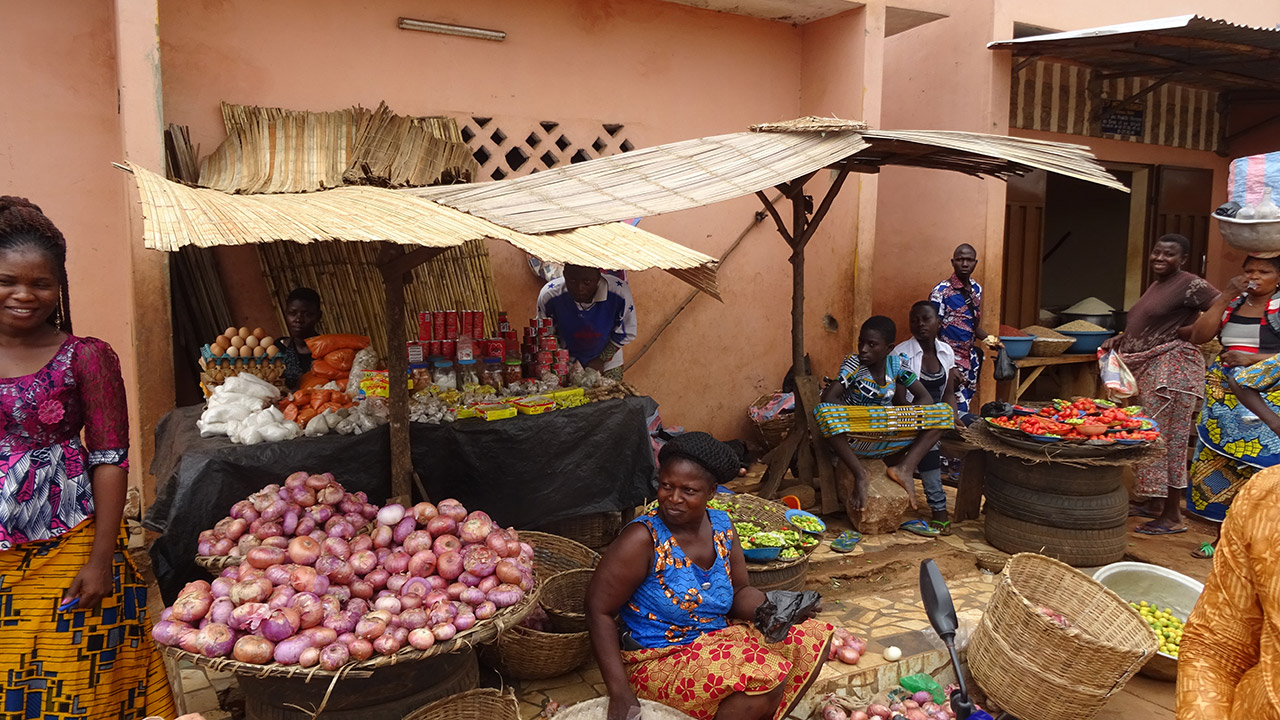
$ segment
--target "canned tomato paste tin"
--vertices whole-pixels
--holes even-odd
[[[538,352],[536,355],[536,360],[539,365],[551,365],[555,360],[553,351],[548,351],[544,350]]]
[[[445,319],[446,313],[442,311],[435,311],[431,313],[432,327],[432,339],[440,340],[445,338],[446,321]]]
[[[443,356],[443,340],[433,340],[428,343],[428,355],[435,356]]]
[[[423,311],[418,313],[418,341],[429,341],[433,339],[433,320],[432,313],[428,311]]]
[[[456,354],[456,348],[457,344],[456,339],[447,339],[442,341],[441,350],[441,355],[448,359],[453,359]]]
[[[539,350],[544,351],[554,351],[558,349],[558,344],[557,339],[553,336],[545,336],[539,338]]]

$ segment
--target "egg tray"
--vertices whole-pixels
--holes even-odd
[[[207,398],[214,389],[230,378],[243,373],[255,376],[275,386],[283,391],[285,387],[283,375],[285,368],[283,360],[258,361],[259,359],[227,358],[214,361],[199,360],[201,369],[200,382]]]

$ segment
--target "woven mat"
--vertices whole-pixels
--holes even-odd
[[[1101,457],[1064,457],[1064,447],[1053,444],[1045,444],[1043,451],[1033,451],[1015,447],[1004,442],[982,423],[978,422],[964,429],[961,434],[965,441],[977,448],[999,455],[1017,458],[1029,463],[1045,463],[1050,462],[1081,467],[1096,466],[1121,466],[1143,463],[1155,459],[1165,452],[1166,442],[1162,435],[1153,445],[1145,447],[1120,447]]]

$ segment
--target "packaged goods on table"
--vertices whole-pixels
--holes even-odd
[[[275,346],[275,338],[269,335],[261,328],[240,328],[228,327],[224,333],[202,348],[199,363],[201,370],[201,384],[207,398],[214,389],[228,378],[242,373],[256,376],[279,387],[283,387],[284,362],[278,358],[279,348]]]
[[[349,334],[326,334],[307,338],[305,342],[313,357],[311,370],[304,374],[299,381],[299,389],[309,389],[324,386],[331,382],[336,383],[339,389],[346,391],[352,379],[361,380],[363,370],[371,370],[376,368],[361,368],[357,373],[356,368],[357,354],[371,346],[368,336]]]

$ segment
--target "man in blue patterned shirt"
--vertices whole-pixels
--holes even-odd
[[[956,391],[958,409],[961,413],[972,412],[970,405],[976,393],[983,351],[976,344],[981,319],[982,287],[970,277],[978,265],[977,251],[968,243],[957,246],[951,260],[954,273],[934,288],[928,298],[937,305],[942,327],[938,337],[954,349],[956,369],[959,375]]]
[[[546,283],[539,294],[538,317],[553,319],[562,348],[568,349],[570,356],[585,368],[592,368],[615,380],[621,380],[623,368],[623,347],[635,339],[637,331],[635,308],[628,282],[620,278],[603,274],[599,268],[565,265],[563,276]]]

